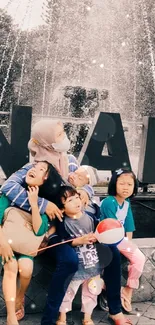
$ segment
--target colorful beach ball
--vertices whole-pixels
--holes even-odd
[[[125,235],[125,233],[123,225],[118,220],[110,218],[108,218],[103,220],[98,224],[98,225],[95,232],[95,235],[98,241],[98,242],[109,245],[118,245],[123,239]]]

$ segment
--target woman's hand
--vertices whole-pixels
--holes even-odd
[[[38,206],[38,196],[39,188],[38,186],[34,186],[30,187],[29,185],[28,189],[27,194],[28,192],[28,197],[31,208],[34,207]]]
[[[62,218],[63,216],[61,211],[54,203],[50,202],[49,201],[46,207],[46,211],[45,211],[48,216],[50,219],[51,220],[55,219],[56,216],[62,223]]]
[[[88,205],[89,203],[89,197],[86,191],[82,189],[79,190],[78,188],[77,192],[79,193],[82,203],[84,207]]]

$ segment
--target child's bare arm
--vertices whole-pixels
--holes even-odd
[[[86,244],[91,244],[95,242],[96,240],[93,233],[88,233],[90,234],[85,234],[84,236],[73,239],[72,244],[72,246],[78,246]]]
[[[132,240],[133,234],[133,232],[126,232],[126,235],[129,240]]]
[[[38,193],[39,189],[38,186],[28,187],[28,196],[29,202],[31,206],[32,216],[32,223],[34,232],[37,234],[40,228],[42,223],[42,219],[40,215],[38,204]]]

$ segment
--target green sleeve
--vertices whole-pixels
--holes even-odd
[[[0,197],[0,225],[1,225],[3,221],[4,215],[5,210],[10,206],[11,202],[4,194]]]
[[[131,232],[135,231],[135,225],[133,215],[130,204],[130,203],[129,201],[129,206],[127,215],[125,221],[124,225],[125,231],[126,232]]]
[[[117,219],[116,214],[117,209],[116,208],[115,200],[114,200],[110,197],[105,198],[102,202],[100,207],[101,213],[100,221],[101,220],[105,220],[103,219],[110,218]]]
[[[48,228],[48,222],[49,224],[48,218],[46,214],[42,214],[44,215],[41,215],[42,221],[42,223],[37,233],[34,234],[37,236],[41,236],[45,234],[47,232]]]

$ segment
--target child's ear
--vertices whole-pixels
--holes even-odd
[[[61,209],[61,212],[64,213],[65,209],[63,209],[65,208]]]

